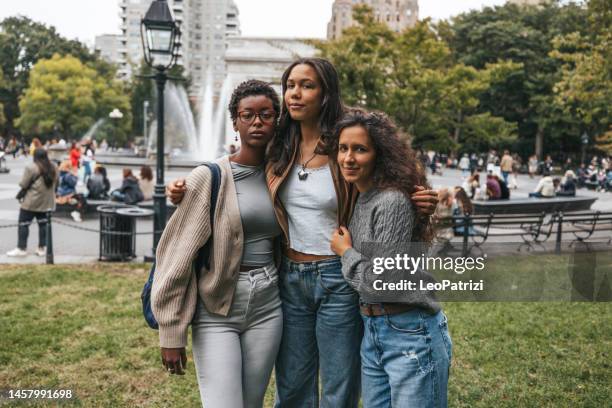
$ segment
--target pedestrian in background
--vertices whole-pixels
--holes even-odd
[[[145,200],[152,200],[154,191],[154,186],[153,175],[151,167],[147,165],[145,165],[140,168],[139,187],[143,194]]]
[[[504,150],[500,165],[501,171],[502,176],[505,183],[508,184],[508,179],[509,175],[513,170],[513,159],[508,150]]]
[[[21,257],[27,255],[27,243],[29,232],[29,226],[33,219],[37,219],[39,231],[39,242],[36,254],[43,257],[46,253],[46,212],[55,209],[55,189],[57,182],[57,171],[54,164],[50,162],[46,151],[42,148],[38,148],[34,151],[33,162],[27,165],[19,185],[22,190],[18,197],[22,195],[19,216],[18,239],[17,247],[6,254],[12,257]]]
[[[534,154],[529,157],[528,162],[528,169],[529,177],[532,179],[537,172],[538,168],[538,160],[537,156]]]
[[[469,176],[470,172],[470,160],[467,153],[464,153],[462,157],[459,162],[458,166],[462,171],[462,177],[466,178],[465,177]]]

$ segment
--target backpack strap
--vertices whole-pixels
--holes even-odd
[[[216,205],[220,188],[221,176],[221,170],[218,164],[214,163],[203,163],[202,165],[207,166],[211,172],[212,177],[211,182],[211,192],[210,215],[210,221],[211,235],[204,246],[199,251],[194,264],[196,270],[196,274],[198,278],[202,267],[206,267],[206,269],[210,269],[210,253],[212,244],[214,225],[214,220]]]

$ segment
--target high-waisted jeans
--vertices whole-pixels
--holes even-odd
[[[452,355],[452,344],[448,329],[447,318],[442,311],[431,316],[420,308],[399,314],[371,317],[363,316],[365,331],[361,348],[362,366],[363,408],[442,408],[447,407],[447,390],[450,362]]]
[[[278,275],[275,265],[240,273],[239,279],[230,312],[227,317],[207,313],[204,304],[199,299],[192,327],[193,353],[199,387],[203,405],[207,408],[262,408],[265,394],[277,354],[281,337],[283,320],[278,288]]]
[[[359,349],[362,337],[363,327],[359,312],[358,295],[342,277],[340,257],[322,261],[295,263],[284,257],[282,264],[280,289],[284,319],[282,340],[275,371],[277,388],[276,408],[352,408],[358,406],[360,387],[360,362]],[[322,383],[320,405],[319,404],[319,374]]]

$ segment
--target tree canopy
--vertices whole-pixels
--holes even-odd
[[[53,131],[59,131],[64,138],[80,138],[98,119],[106,119],[113,109],[119,109],[125,116],[114,126],[115,132],[113,139],[119,142],[125,141],[131,127],[131,114],[129,96],[125,94],[124,84],[118,80],[110,80],[84,64],[77,58],[70,56],[63,57],[57,54],[51,58],[39,60],[32,69],[29,78],[28,87],[20,100],[19,105],[22,115],[16,122],[22,131],[34,134],[47,134]]]
[[[376,21],[370,8],[366,6],[356,6],[354,10],[354,16],[359,25],[347,29],[339,40],[318,44],[321,54],[335,64],[339,72],[343,94],[347,103],[387,112],[412,139],[414,145],[441,150],[454,151],[469,148],[485,148],[497,143],[507,143],[512,141],[516,132],[516,125],[479,109],[481,95],[490,88],[492,82],[504,79],[520,69],[522,65],[503,61],[488,63],[480,69],[455,61],[450,48],[429,20],[420,21],[416,26],[401,33],[395,33],[384,24]],[[495,133],[482,138],[486,129]]]
[[[414,26],[398,34],[376,20],[368,6],[356,6],[353,10],[358,25],[345,30],[342,37],[334,41],[316,43],[322,55],[333,61],[340,74],[343,94],[347,103],[387,111],[412,138],[415,145],[449,151],[510,147],[524,155],[580,151],[580,135],[586,131],[601,150],[610,145],[612,93],[612,53],[610,29],[612,18],[610,2],[605,0],[592,0],[582,3],[553,0],[537,6],[519,6],[511,4],[464,13],[450,20],[434,24],[426,19]]]
[[[113,79],[115,71],[112,65],[105,62],[89,51],[85,45],[75,40],[68,40],[59,35],[55,29],[22,16],[7,18],[0,22],[0,70],[2,74],[2,80],[0,80],[0,102],[3,106],[6,119],[5,130],[13,131],[14,127],[14,121],[20,116],[19,99],[28,85],[30,71],[39,60],[51,58],[54,54],[65,55],[71,55],[90,67]]]

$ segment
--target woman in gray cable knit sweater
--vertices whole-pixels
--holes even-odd
[[[419,290],[420,282],[433,282],[433,278],[426,271],[418,270],[413,274],[406,270],[390,268],[387,264],[383,273],[380,258],[392,258],[415,249],[417,242],[430,242],[433,234],[430,218],[415,218],[415,212],[408,198],[417,185],[427,185],[424,170],[411,149],[400,142],[396,126],[383,114],[353,110],[337,125],[336,134],[339,138],[337,157],[344,179],[355,184],[360,194],[348,229],[343,226],[333,234],[331,245],[333,251],[342,257],[343,276],[360,295],[362,316],[365,328],[361,347],[363,408],[384,407],[447,407],[447,387],[452,345],[448,331],[446,318],[432,292]],[[403,290],[380,290],[382,282],[400,282],[404,280],[412,281],[416,288]]]

